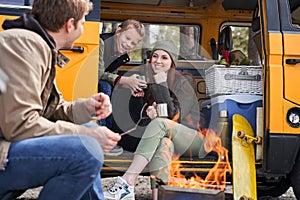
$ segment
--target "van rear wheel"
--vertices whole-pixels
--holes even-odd
[[[291,185],[293,189],[295,195],[297,199],[300,199],[300,183],[299,185],[300,181],[300,152],[298,152],[298,155],[292,172],[290,177],[291,183]]]
[[[264,196],[278,197],[285,193],[290,187],[291,183],[289,178],[281,177],[278,183],[267,184],[262,186],[258,186],[257,189],[258,197],[266,197]]]

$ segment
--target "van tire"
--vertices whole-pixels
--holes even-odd
[[[300,181],[300,152],[298,152],[298,155],[294,166],[290,177],[291,183],[291,185],[293,189],[295,195],[297,199],[300,199],[300,183],[299,185]]]
[[[281,177],[279,181],[280,182],[275,183],[272,185],[260,187],[258,185],[257,189],[258,197],[264,197],[269,196],[274,197],[278,197],[285,193],[290,187],[291,185],[290,179],[285,177]]]

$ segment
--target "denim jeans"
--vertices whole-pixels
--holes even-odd
[[[101,92],[108,95],[111,99],[112,92],[112,88],[113,89],[111,84],[108,82],[100,79],[98,82],[98,92]],[[101,125],[104,126],[108,127],[110,129],[112,128],[113,118],[112,119],[112,114],[107,117],[107,118],[100,120]]]
[[[12,143],[8,155],[8,162],[5,170],[0,172],[0,197],[8,191],[23,190],[43,186],[38,199],[45,200],[80,200],[78,199],[87,200],[104,199],[102,189],[100,173],[103,163],[103,155],[102,148],[96,140],[88,136],[70,135],[61,135],[59,136],[47,136],[22,140]]]

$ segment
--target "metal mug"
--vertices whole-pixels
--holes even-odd
[[[156,109],[158,117],[168,117],[168,114],[167,103],[160,103],[156,105]]]

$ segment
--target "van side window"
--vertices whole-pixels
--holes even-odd
[[[147,59],[147,52],[149,52],[157,41],[166,40],[172,40],[179,47],[180,53],[179,60],[184,59],[191,59],[202,60],[200,44],[200,30],[201,32],[200,26],[196,25],[169,24],[165,24],[143,23],[145,27],[145,36],[141,42],[129,53],[131,58],[131,62],[135,62],[140,63],[145,59]],[[118,26],[121,22],[112,22],[106,21],[102,23],[102,28],[100,33],[104,33],[114,31]]]
[[[0,0],[0,4],[11,5],[26,6],[30,6],[32,5],[34,0]]]
[[[235,50],[239,50],[241,51],[248,57],[252,60],[253,65],[259,65],[260,63],[260,59],[259,57],[257,48],[253,40],[253,34],[256,34],[252,31],[251,24],[247,23],[243,24],[234,24],[232,25],[228,23],[224,23],[221,29],[219,37],[218,44],[219,55],[222,56],[220,52],[221,52],[222,49],[226,49],[231,51]]]
[[[297,5],[296,2],[297,1],[290,1],[290,8],[292,25],[296,28],[300,28],[300,4],[299,1]]]
[[[247,57],[248,53],[248,46],[249,30],[249,26],[239,26],[233,25],[235,26],[230,26],[232,37],[231,35],[232,42],[231,40],[232,45],[231,50],[241,50]]]

